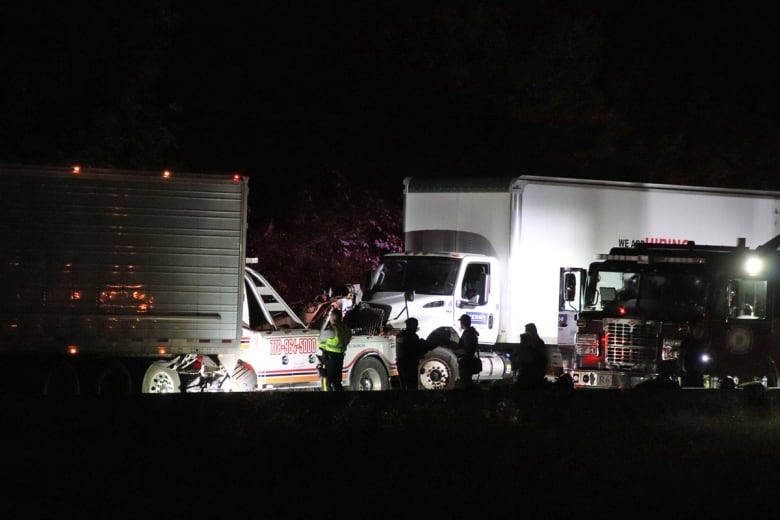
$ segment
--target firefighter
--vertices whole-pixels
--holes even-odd
[[[322,352],[321,359],[325,369],[325,383],[322,388],[327,391],[343,391],[342,378],[344,355],[348,344],[351,339],[351,332],[342,321],[342,313],[339,308],[334,308],[330,311],[329,320],[330,329],[323,331],[328,334],[322,334],[318,345]]]

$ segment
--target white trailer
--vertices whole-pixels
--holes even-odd
[[[5,366],[0,384],[6,391],[56,393],[192,392],[320,388],[316,342],[320,331],[303,323],[262,276],[246,265],[245,250],[248,179],[243,176],[30,167],[0,167],[0,298],[0,360]],[[377,332],[354,336],[345,360],[343,377],[348,389],[387,389],[395,370],[395,338],[381,335]]]
[[[492,368],[480,377],[491,379],[501,378],[500,359],[519,342],[526,323],[534,322],[547,345],[569,347],[574,345],[576,303],[563,298],[562,272],[581,274],[599,252],[640,242],[659,243],[727,243],[737,236],[746,238],[749,244],[760,244],[779,233],[780,194],[760,191],[527,176],[511,178],[489,179],[404,179],[404,216],[405,252],[385,256],[379,269],[373,273],[366,300],[387,310],[392,326],[402,328],[406,315],[418,318],[422,335],[440,328],[458,331],[458,317],[465,312],[471,316],[485,350],[500,354],[489,356]],[[422,367],[423,386],[435,388],[452,386],[457,373],[450,361],[437,360],[431,372]],[[553,348],[552,361],[566,363],[560,359]]]

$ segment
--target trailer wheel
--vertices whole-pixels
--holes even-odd
[[[442,347],[437,347],[427,354],[420,363],[419,376],[421,388],[428,390],[448,390],[454,388],[457,379],[459,378],[457,358],[452,351]]]
[[[131,394],[133,392],[132,383],[132,377],[128,369],[124,364],[117,362],[113,362],[101,367],[95,382],[95,389],[98,395],[106,395],[110,394],[121,395]]]
[[[258,385],[257,375],[252,367],[246,363],[239,360],[230,379],[230,392],[250,392],[257,389]]]
[[[389,389],[389,381],[387,372],[381,361],[371,357],[367,357],[359,360],[356,364],[351,373],[351,380],[347,390],[360,391],[380,391]]]
[[[44,377],[42,390],[44,395],[75,395],[80,394],[81,390],[80,378],[76,369],[70,363],[65,362],[51,366]]]
[[[142,388],[142,393],[177,393],[181,391],[181,384],[179,376],[176,371],[167,367],[167,362],[154,362],[147,370],[143,379]]]

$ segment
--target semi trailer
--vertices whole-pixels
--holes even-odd
[[[1,166],[0,171],[0,288],[3,303],[0,313],[0,360],[6,368],[0,382],[6,391],[54,393],[93,393],[251,391],[320,388],[316,347],[320,331],[316,324],[304,323],[246,257],[248,176],[212,174],[18,166]],[[345,358],[343,377],[348,390],[387,390],[397,371],[395,364],[395,337],[382,335],[382,325],[374,323],[354,335]]]

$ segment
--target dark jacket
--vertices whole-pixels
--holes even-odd
[[[527,381],[540,381],[544,379],[548,363],[548,357],[546,345],[542,339],[537,334],[531,333],[525,333],[521,335],[521,341],[517,349],[513,354],[511,360],[513,371],[517,372],[519,377]]]
[[[464,330],[458,344],[458,358],[469,358],[474,357],[478,347],[478,333],[473,326],[470,326]]]
[[[458,365],[460,384],[468,387],[472,385],[472,375],[479,372],[482,368],[477,364],[478,340],[478,333],[472,325],[465,329],[461,335],[456,352],[458,360]]]
[[[416,365],[424,356],[426,352],[430,349],[426,341],[419,337],[417,333],[407,330],[405,330],[398,335],[397,342],[397,361],[399,365]]]

